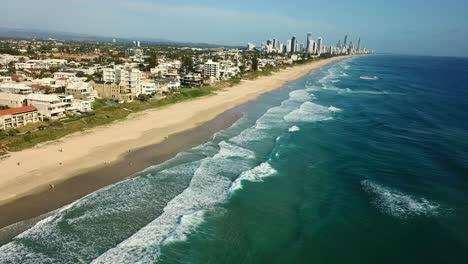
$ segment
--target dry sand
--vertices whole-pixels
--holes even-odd
[[[283,86],[286,82],[297,79],[327,64],[346,57],[337,57],[286,69],[270,76],[262,77],[252,81],[242,81],[239,85],[220,91],[213,95],[171,105],[163,108],[151,110],[131,115],[125,120],[79,133],[73,134],[56,141],[18,152],[11,153],[11,156],[0,161],[0,206],[25,196],[42,192],[50,188],[50,184],[56,185],[75,176],[121,161],[125,154],[138,149],[164,141],[170,135],[191,129],[214,118],[224,112],[254,99],[259,95]]]

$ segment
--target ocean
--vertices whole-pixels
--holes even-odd
[[[242,117],[230,127],[215,134],[209,142],[179,154],[168,162],[150,167],[128,179],[104,188],[54,212],[31,228],[0,246],[0,263],[427,263],[468,263],[468,59],[387,55],[374,55],[346,59],[329,65],[241,107]]]

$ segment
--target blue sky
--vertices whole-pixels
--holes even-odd
[[[304,42],[306,32],[312,32],[314,38],[322,35],[327,45],[334,43],[346,34],[355,42],[360,35],[363,44],[380,52],[457,56],[468,56],[468,1],[444,0],[346,0],[321,1],[309,0],[280,1],[252,0],[218,1],[210,0],[39,0],[15,0],[2,3],[0,25],[4,27],[29,28],[42,29],[118,37],[162,38],[177,41],[204,42],[220,44],[243,45],[248,42],[259,43],[265,39],[275,37],[284,42],[292,35],[296,35]]]

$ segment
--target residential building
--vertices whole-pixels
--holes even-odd
[[[23,83],[9,82],[1,82],[0,85],[0,92],[9,93],[24,94],[28,94],[33,92],[31,87],[30,87]]]
[[[107,68],[103,70],[103,81],[117,83],[121,85],[125,85],[129,87],[132,91],[132,92],[136,94],[139,88],[142,74],[140,70],[132,67],[131,65],[118,65],[113,68]]]
[[[210,58],[204,65],[203,74],[206,79],[206,77],[219,78],[220,76],[220,64],[217,62],[213,62]]]
[[[201,86],[203,82],[203,80],[200,74],[187,74],[181,77],[181,84],[182,86],[197,87]]]
[[[156,80],[156,87],[157,91],[164,92],[166,92],[176,90],[180,88],[181,84],[178,78],[172,77],[167,77],[163,78]]]
[[[20,62],[16,63],[15,64],[15,69],[18,70],[24,69],[35,70],[40,70],[44,69],[48,70],[52,67],[58,67],[67,63],[67,61],[66,60],[58,59],[48,59],[44,60],[28,60],[27,62],[21,63]]]
[[[72,107],[76,109],[78,111],[82,113],[83,113],[87,112],[92,111],[92,101],[90,100],[86,100],[74,99],[72,103]]]
[[[142,57],[143,55],[143,50],[139,49],[131,48],[126,50],[126,55],[129,56]]]
[[[322,37],[318,37],[320,38],[317,38],[317,55],[319,55],[320,56],[323,51],[323,41]]]
[[[0,111],[0,130],[3,130],[12,128],[16,128],[24,126],[28,124],[43,121],[42,115],[39,112],[36,107],[32,106],[24,106],[22,107],[14,108]]]
[[[54,79],[65,78],[72,78],[76,76],[76,73],[64,72],[55,72],[54,75]]]
[[[26,105],[26,95],[7,93],[0,93],[0,105],[7,106],[11,108],[16,108],[21,107]]]
[[[291,39],[291,45],[290,52],[295,53],[297,52],[298,46],[298,42],[296,36],[293,36]]]
[[[140,94],[151,95],[156,93],[156,85],[154,81],[143,81],[140,83],[140,87],[139,90],[137,94],[137,96]]]
[[[62,98],[55,94],[30,94],[26,96],[26,104],[35,106],[39,111],[45,118],[56,119],[64,116],[65,114],[67,103],[71,103],[74,97],[68,98]]]
[[[100,98],[112,100],[120,102],[131,102],[136,98],[136,94],[131,91],[132,90],[125,85],[121,85],[113,82],[93,81],[89,83],[91,84],[98,94]]]
[[[70,95],[72,95],[75,99],[86,100],[94,101],[94,100],[97,96],[97,92],[95,91],[90,83],[82,82],[72,82],[67,85],[65,89],[65,94]]]

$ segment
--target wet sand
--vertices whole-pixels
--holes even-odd
[[[153,165],[159,164],[172,158],[179,153],[209,141],[215,133],[228,127],[243,115],[242,114],[237,108],[221,114],[214,119],[195,128],[169,136],[166,140],[160,143],[151,145],[129,152],[117,161],[88,172],[83,173],[62,182],[47,190],[34,194],[26,196],[6,204],[0,206],[0,228],[22,221],[36,217],[57,209],[101,188],[117,182]]]

